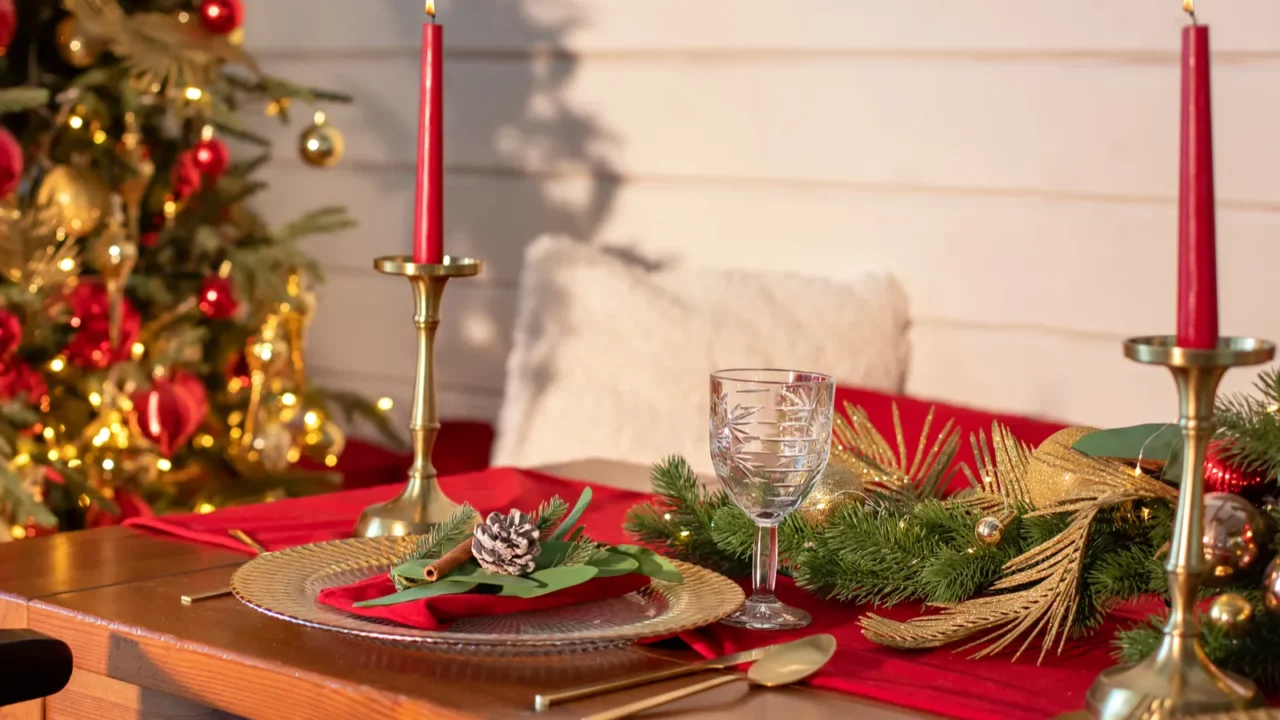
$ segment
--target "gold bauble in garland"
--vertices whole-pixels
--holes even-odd
[[[57,165],[47,172],[41,182],[36,199],[38,206],[51,208],[56,220],[56,226],[64,230],[70,237],[81,237],[95,230],[110,207],[110,191],[102,179],[91,171],[66,165]]]
[[[257,453],[262,465],[269,473],[281,473],[291,465],[291,452],[293,445],[293,435],[284,424],[278,421],[272,421],[265,425],[254,440],[252,446]]]
[[[1038,509],[1048,507],[1062,500],[1080,479],[1071,470],[1081,454],[1071,448],[1077,440],[1097,430],[1089,427],[1073,427],[1058,431],[1045,440],[1030,456],[1026,478],[1028,494],[1033,506]]]
[[[305,163],[317,167],[329,167],[338,163],[344,154],[345,142],[343,135],[337,128],[327,123],[324,113],[319,112],[315,114],[314,124],[302,132],[299,141],[299,153]]]
[[[1208,623],[1232,636],[1241,636],[1247,633],[1251,627],[1254,613],[1252,605],[1244,596],[1237,593],[1225,593],[1216,597],[1211,603],[1208,613]]]
[[[1210,585],[1220,585],[1228,582],[1240,573],[1254,566],[1266,544],[1265,522],[1259,510],[1242,497],[1227,493],[1206,493],[1204,497],[1203,541],[1205,562],[1208,569],[1205,575],[1205,584]]]
[[[980,519],[975,527],[975,537],[982,544],[986,546],[993,546],[997,545],[1001,542],[1005,528],[1005,524],[1001,517],[987,516]]]
[[[76,17],[72,15],[61,20],[56,27],[56,46],[60,55],[66,62],[74,67],[83,69],[95,64],[102,53],[102,46],[100,42],[86,35],[82,30]]]

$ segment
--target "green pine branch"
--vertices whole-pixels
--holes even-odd
[[[50,100],[50,92],[47,88],[29,87],[15,87],[11,88],[0,89],[0,115],[22,112],[46,106]]]
[[[1223,459],[1239,467],[1265,472],[1272,483],[1280,474],[1280,367],[1272,367],[1261,371],[1253,384],[1256,394],[1236,393],[1219,398],[1215,412],[1219,436],[1228,441],[1219,446]]]

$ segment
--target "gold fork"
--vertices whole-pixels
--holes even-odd
[[[185,594],[181,596],[181,600],[184,605],[189,605],[193,603],[225,596],[232,593],[230,587],[197,594]],[[266,548],[242,530],[233,528],[227,531],[230,536],[254,550],[258,555],[268,552]]]

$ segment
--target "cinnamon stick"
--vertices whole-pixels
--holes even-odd
[[[472,538],[469,537],[440,558],[435,561],[424,570],[424,577],[427,582],[434,582],[454,571],[472,559]]]

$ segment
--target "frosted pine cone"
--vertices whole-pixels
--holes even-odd
[[[518,576],[527,575],[534,570],[534,560],[540,551],[538,528],[533,525],[529,516],[513,509],[505,516],[496,512],[491,513],[484,523],[475,526],[472,544],[472,552],[479,565],[487,571]]]

